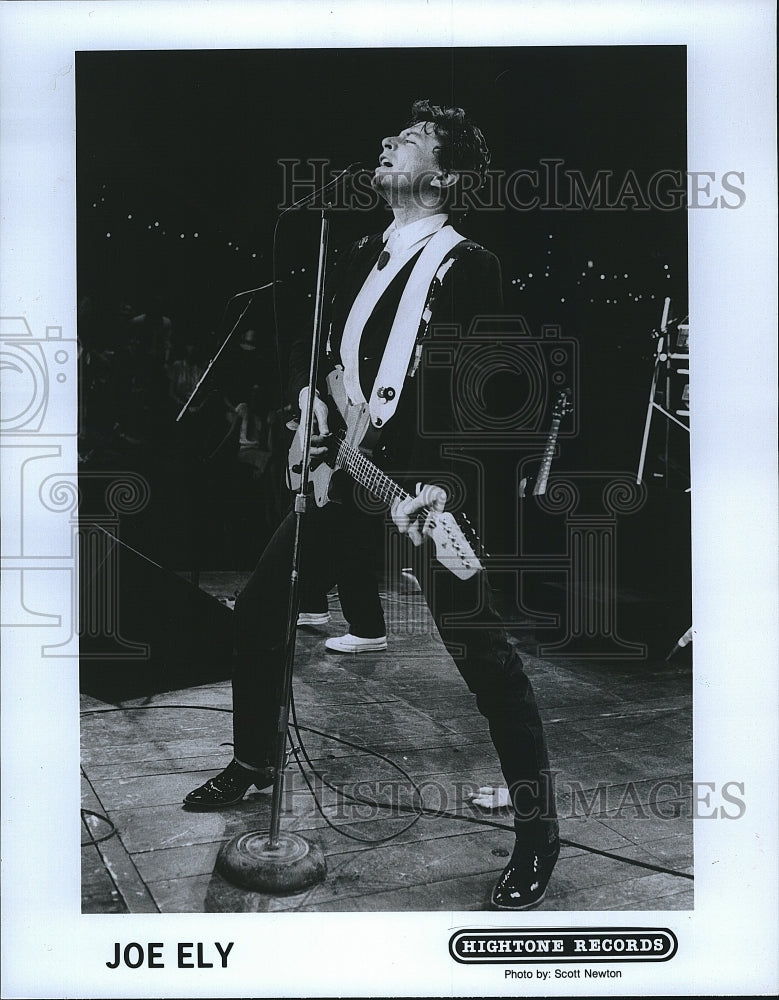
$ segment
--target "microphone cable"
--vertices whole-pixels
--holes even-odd
[[[298,726],[293,697],[292,702],[293,725],[305,759],[312,772],[327,787],[349,800],[383,810],[396,810],[401,813],[412,813],[415,818],[399,831],[381,838],[362,838],[348,832],[342,827],[332,823],[324,813],[310,782],[301,765],[297,752],[293,750],[298,766],[320,814],[330,828],[350,839],[365,843],[386,843],[402,835],[423,817],[456,820],[475,825],[516,832],[514,825],[442,809],[431,809],[422,804],[409,806],[398,803],[387,804],[359,795],[355,796],[329,783],[313,764],[303,746],[300,731],[304,730],[377,757],[389,763],[406,777],[423,804],[423,798],[418,785],[404,768],[386,756],[372,749],[312,728]],[[651,863],[623,857],[614,853],[586,845],[560,837],[560,844],[637,867],[694,881],[694,875]]]
[[[400,813],[409,813],[415,818],[406,827],[386,837],[374,839],[362,838],[348,833],[325,816],[307,777],[303,775],[318,810],[329,827],[352,840],[365,843],[385,843],[397,838],[423,817],[447,819],[515,833],[514,825],[476,816],[472,816],[441,809],[436,810],[421,806],[405,806],[398,803],[382,803],[364,796],[354,796],[328,783],[311,763],[306,752],[305,757],[313,773],[339,794],[360,804],[368,805],[381,810],[395,810]],[[623,856],[561,837],[560,844],[613,860],[627,865],[694,881],[693,874]],[[297,723],[293,698],[291,703],[294,731],[299,740],[301,732],[308,732],[386,761],[406,777],[419,795],[421,801],[421,790],[405,769],[390,758],[373,749],[311,727],[302,726]],[[232,709],[218,706],[175,704],[163,705],[117,706],[95,709],[83,709],[80,714],[84,716],[118,712],[144,711],[166,709],[208,711],[232,714]],[[109,819],[101,814],[86,811],[97,818],[111,824],[112,830],[94,842],[107,839],[118,832]],[[293,748],[293,753],[300,769],[299,759]]]

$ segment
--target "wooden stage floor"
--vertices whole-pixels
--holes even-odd
[[[443,647],[419,593],[394,587],[384,593],[389,629],[389,651],[355,656],[325,653],[324,638],[345,631],[337,599],[331,598],[332,621],[323,628],[300,629],[294,689],[302,740],[311,762],[335,789],[312,777],[325,816],[320,814],[294,761],[288,768],[281,827],[317,839],[327,857],[327,880],[311,889],[291,896],[271,896],[235,888],[214,871],[217,853],[224,840],[245,831],[269,829],[271,791],[250,793],[241,805],[210,814],[183,810],[182,796],[222,768],[231,758],[230,684],[220,682],[113,704],[82,695],[82,908],[85,913],[191,912],[483,910],[514,842],[509,812],[479,810],[469,799],[480,786],[500,786],[502,779],[485,721]],[[686,659],[600,662],[537,658],[535,641],[518,628],[516,636],[542,712],[556,783],[563,846],[542,911],[685,910],[693,908],[693,825],[691,816],[692,744],[691,670]],[[350,802],[346,794],[411,807],[414,778],[430,816]],[[216,596],[232,594],[235,574],[207,574],[200,585]],[[370,748],[388,759],[382,759],[348,744]],[[326,821],[360,839],[350,839]],[[349,742],[328,740],[323,732]]]

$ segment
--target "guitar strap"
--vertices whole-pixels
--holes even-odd
[[[368,403],[371,420],[374,427],[381,427],[394,415],[406,381],[406,375],[415,373],[416,364],[412,364],[411,358],[415,345],[426,329],[430,316],[430,304],[432,285],[436,277],[440,281],[453,260],[444,260],[451,250],[465,239],[449,225],[444,225],[429,241],[418,258],[402,294]]]

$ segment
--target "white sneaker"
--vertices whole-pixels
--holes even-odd
[[[489,786],[479,787],[477,792],[466,797],[471,804],[479,808],[486,810],[500,810],[511,806],[511,801],[508,788],[504,786],[495,787]]]
[[[330,620],[330,616],[329,612],[319,613],[300,612],[297,621],[297,626],[315,626],[327,624]]]
[[[346,653],[355,653],[387,650],[387,636],[372,638],[363,638],[348,634],[327,639],[325,645],[326,649],[333,652]]]

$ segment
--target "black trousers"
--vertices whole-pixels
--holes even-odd
[[[427,542],[412,550],[414,569],[440,635],[487,722],[514,805],[517,840],[536,846],[552,840],[557,834],[553,789],[542,725],[532,687],[517,651],[507,635],[493,604],[485,572],[462,582],[432,559],[432,545]],[[234,755],[244,765],[260,768],[274,761],[278,720],[278,697],[284,665],[284,645],[295,520],[290,513],[271,538],[235,606],[237,655],[233,678]],[[359,580],[374,549],[377,518],[358,511],[348,497],[343,503],[331,503],[319,509],[312,502],[304,518],[301,576],[308,575],[307,588],[325,593],[338,581],[339,591],[350,587],[351,569]],[[362,588],[346,597],[351,606],[366,603],[360,612],[363,621],[375,620],[384,635],[384,620],[376,588]]]
[[[360,546],[353,551],[346,576],[337,578],[339,604],[348,624],[348,632],[352,635],[363,638],[377,638],[386,636],[386,626],[379,594],[375,565],[374,548],[370,538],[365,538],[365,547]],[[332,582],[324,590],[325,583],[317,580],[308,572],[301,574],[299,608],[301,612],[324,613],[329,611],[328,594]]]

